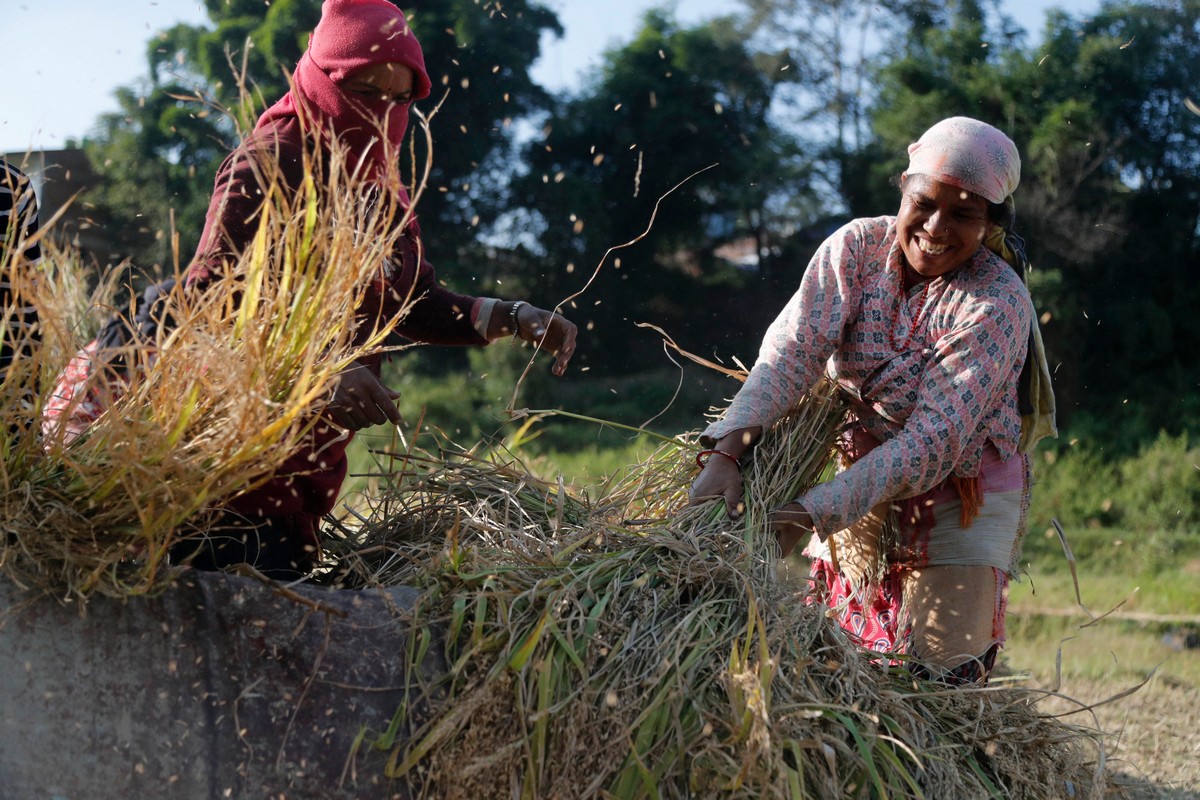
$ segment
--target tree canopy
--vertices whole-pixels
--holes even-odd
[[[647,366],[646,358],[660,358],[657,343],[631,348],[621,343],[632,334],[632,321],[647,319],[673,327],[705,319],[718,308],[716,295],[746,281],[714,254],[719,245],[747,237],[764,246],[774,206],[786,202],[788,193],[803,192],[803,161],[792,137],[772,124],[769,113],[779,72],[762,69],[731,19],[683,29],[663,12],[650,12],[631,44],[607,54],[603,68],[580,95],[561,101],[524,151],[528,171],[514,182],[514,207],[529,212],[524,225],[537,233],[543,285],[562,296],[581,284],[609,247],[632,240],[645,230],[658,205],[651,234],[632,248],[618,252],[584,302],[581,319],[591,326],[585,361],[619,370]]]
[[[582,325],[580,363],[608,375],[664,365],[655,339],[633,325],[640,320],[661,325],[697,352],[750,359],[767,322],[793,290],[813,249],[841,218],[894,213],[898,199],[893,179],[905,166],[905,147],[939,118],[961,113],[993,123],[1013,136],[1024,158],[1017,217],[1035,267],[1032,280],[1066,419],[1119,421],[1135,438],[1192,427],[1197,417],[1200,334],[1194,266],[1200,254],[1200,0],[1108,0],[1090,16],[1049,11],[1034,43],[990,0],[892,0],[880,5],[858,0],[744,0],[731,17],[683,26],[666,11],[650,11],[631,40],[610,50],[578,89],[552,96],[530,77],[541,36],[562,31],[552,10],[531,0],[414,2],[402,4],[424,46],[435,93],[426,110],[447,94],[434,123],[434,183],[419,208],[430,253],[448,282],[468,291],[505,293],[515,285],[551,303],[582,288],[607,249],[641,235],[661,197],[651,232],[610,258],[570,312]],[[119,91],[120,112],[103,117],[87,147],[105,183],[91,198],[115,245],[144,265],[170,259],[170,217],[181,233],[184,260],[196,240],[216,165],[265,104],[280,95],[320,10],[308,0],[206,0],[210,25],[174,27],[148,42],[148,82]],[[238,89],[242,67],[253,93],[246,103]],[[232,114],[186,99],[198,93]]]

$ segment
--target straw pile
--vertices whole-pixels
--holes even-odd
[[[411,617],[412,647],[405,655],[413,677],[414,701],[398,711],[393,727],[363,740],[392,753],[387,772],[420,797],[630,798],[637,797],[1083,797],[1096,790],[1097,753],[1085,732],[1039,716],[1031,692],[951,689],[915,681],[903,668],[886,668],[852,645],[838,627],[779,580],[763,513],[817,480],[827,466],[841,413],[826,386],[763,439],[748,475],[745,523],[730,524],[719,506],[684,508],[695,446],[684,440],[669,443],[593,500],[530,477],[517,463],[472,458],[426,458],[413,452],[394,454],[401,476],[380,501],[370,523],[330,546],[330,583],[352,586],[416,584],[427,591]],[[448,666],[444,679],[421,685],[416,667],[436,647]],[[421,720],[403,739],[398,731]]]
[[[87,279],[72,254],[53,248],[41,266],[27,265],[12,251],[2,269],[38,310],[43,340],[26,342],[28,354],[9,369],[0,399],[0,423],[13,431],[0,460],[0,571],[20,586],[43,587],[61,596],[98,592],[119,596],[151,592],[162,585],[168,549],[207,510],[265,480],[293,450],[315,420],[338,372],[356,358],[379,350],[398,318],[352,324],[364,293],[391,252],[403,226],[393,224],[403,209],[377,202],[351,174],[347,162],[335,155],[322,176],[312,176],[298,193],[287,190],[265,164],[260,185],[270,187],[255,241],[223,277],[202,293],[175,293],[169,308],[177,323],[161,330],[157,341],[120,352],[129,369],[97,371],[92,383],[110,394],[111,406],[85,434],[71,441],[61,431],[39,436],[42,408],[66,362],[93,336],[98,319],[114,313],[110,296],[81,299]]]
[[[427,590],[409,619],[413,699],[387,731],[364,733],[362,743],[391,752],[388,774],[422,797],[1081,797],[1096,791],[1104,751],[1088,752],[1086,732],[1038,716],[1028,692],[943,690],[881,665],[855,648],[832,622],[779,581],[765,513],[816,481],[827,467],[841,412],[827,390],[812,396],[759,446],[747,480],[747,514],[734,526],[717,505],[685,509],[694,443],[674,440],[593,499],[538,480],[511,460],[392,453],[393,481],[361,528],[343,529],[328,544],[326,582],[349,587],[414,584]],[[85,302],[73,258],[54,251],[41,271],[27,268],[14,253],[2,269],[38,309],[44,335],[7,373],[0,399],[0,423],[9,429],[0,461],[0,572],[17,583],[82,597],[94,592],[125,596],[153,591],[168,579],[164,556],[192,519],[266,478],[304,435],[337,373],[350,361],[378,349],[394,320],[381,321],[357,340],[348,321],[397,234],[385,206],[364,214],[362,193],[340,185],[336,157],[328,191],[272,192],[256,242],[220,285],[171,308],[178,322],[148,348],[124,353],[131,369],[115,387],[112,407],[80,439],[38,438],[41,404],[64,365],[113,305],[104,295]],[[442,679],[422,686],[419,666],[435,646],[449,667]]]

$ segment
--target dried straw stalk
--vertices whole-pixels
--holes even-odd
[[[78,293],[63,289],[87,285],[71,252],[53,248],[41,271],[15,261],[4,266],[36,306],[45,338],[8,376],[0,405],[0,424],[20,429],[0,461],[0,571],[19,585],[41,587],[62,595],[136,595],[157,589],[166,575],[167,552],[198,515],[262,483],[293,452],[315,420],[338,373],[352,361],[378,351],[401,317],[353,322],[365,291],[390,255],[403,227],[396,219],[412,210],[377,201],[377,192],[354,175],[355,164],[337,147],[323,168],[315,159],[306,167],[306,182],[298,194],[288,190],[270,165],[262,165],[261,185],[270,187],[255,240],[223,277],[202,293],[176,293],[170,312],[178,322],[149,349],[136,347],[123,354],[130,367],[124,379],[101,373],[96,380],[113,384],[114,402],[85,435],[68,443],[60,433],[42,440],[38,433],[42,402],[69,358],[86,342],[94,327],[80,322],[109,312],[112,302],[98,297],[83,314]],[[41,391],[31,396],[6,390],[20,382],[37,383]]]
[[[1017,691],[946,691],[870,661],[819,608],[808,606],[776,577],[775,545],[765,526],[765,511],[817,481],[829,462],[842,414],[828,387],[821,388],[760,443],[747,478],[747,515],[732,525],[718,505],[684,508],[694,444],[686,440],[665,446],[592,501],[531,477],[518,464],[467,456],[427,459],[414,452],[392,454],[404,468],[368,523],[331,548],[330,582],[353,586],[417,584],[427,591],[409,618],[412,646],[406,655],[414,695],[389,730],[362,737],[366,744],[391,752],[388,772],[418,797],[628,798],[643,797],[1044,797],[1067,793],[1065,780],[1082,796],[1096,782],[1081,744],[1085,732],[1041,717],[1032,708],[1031,695]],[[446,664],[445,677],[426,684],[419,667],[431,654]]]

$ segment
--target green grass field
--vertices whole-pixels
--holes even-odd
[[[1063,674],[1087,678],[1126,682],[1143,677],[1157,668],[1155,679],[1200,687],[1200,649],[1185,647],[1188,633],[1200,634],[1200,537],[1179,531],[1132,535],[1103,527],[1066,531],[1076,562],[1080,598],[1085,609],[1076,601],[1075,585],[1065,553],[1054,532],[1031,532],[1023,553],[1023,577],[1010,590],[1007,659],[1012,668],[1044,676],[1054,674],[1056,655],[1061,645]],[[1104,618],[1093,622],[1089,614]]]

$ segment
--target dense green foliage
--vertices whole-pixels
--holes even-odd
[[[729,296],[732,289],[762,300],[755,286],[714,253],[719,245],[744,236],[753,240],[756,251],[766,245],[773,203],[802,183],[800,154],[792,138],[771,123],[769,112],[780,72],[762,69],[731,20],[723,19],[685,30],[661,12],[650,12],[634,42],[607,55],[606,64],[581,95],[560,103],[524,155],[530,171],[515,182],[515,205],[533,216],[544,266],[538,286],[560,298],[579,288],[609,247],[634,238],[646,228],[659,198],[674,187],[680,187],[660,204],[650,236],[607,263],[594,290],[582,299],[577,316],[589,328],[580,361],[607,373],[639,371],[664,364],[656,338],[637,334],[631,323],[647,320],[677,332],[693,326],[726,335],[738,332],[719,318],[746,310]],[[577,268],[568,274],[562,267],[564,260]]]
[[[1114,528],[1139,533],[1200,531],[1200,449],[1184,434],[1174,438],[1164,433],[1144,444],[1136,454],[1117,461],[1100,450],[1094,441],[1045,450],[1035,467],[1038,483],[1031,515],[1031,528],[1045,530],[1053,517],[1073,528]]]
[[[906,145],[941,116],[967,113],[1009,130],[1023,154],[1024,175],[1017,197],[1019,223],[1035,266],[1033,282],[1060,399],[1060,419],[1084,447],[1058,452],[1060,471],[1073,464],[1121,483],[1115,460],[1167,448],[1159,433],[1196,435],[1200,289],[1191,274],[1200,259],[1200,116],[1187,107],[1200,87],[1200,0],[1108,0],[1089,17],[1052,11],[1032,38],[985,0],[896,0],[880,6],[858,0],[744,0],[736,16],[684,27],[659,10],[647,14],[633,40],[612,50],[578,90],[551,97],[529,77],[541,34],[560,30],[553,12],[531,0],[404,3],[424,44],[433,84],[450,92],[434,124],[436,171],[420,212],[429,252],[449,285],[472,293],[528,297],[548,307],[588,286],[567,308],[583,329],[572,383],[550,381],[538,367],[522,387],[521,405],[558,405],[636,425],[659,413],[677,381],[654,333],[634,326],[641,320],[662,326],[687,349],[709,358],[752,360],[762,330],[793,289],[813,248],[842,218],[894,212]],[[213,171],[235,136],[233,120],[184,97],[199,91],[245,125],[285,88],[284,72],[301,53],[319,6],[305,0],[207,0],[211,26],[169,29],[148,44],[150,82],[119,92],[120,113],[105,117],[87,148],[106,182],[90,197],[115,246],[144,266],[168,262],[172,211],[185,262],[199,230]],[[473,436],[495,425],[519,366],[511,356],[450,355],[429,350],[399,360],[408,403],[427,404],[436,423]],[[707,377],[706,395],[689,367],[682,398],[660,426],[686,425],[730,389]],[[641,235],[661,195],[710,164],[663,200],[647,237],[601,261],[607,249]],[[746,241],[751,258],[735,267],[720,247]],[[1148,496],[1112,502],[1145,509],[1176,501]],[[240,106],[237,73],[243,65],[255,102]],[[475,377],[486,373],[511,381],[497,390]]]

